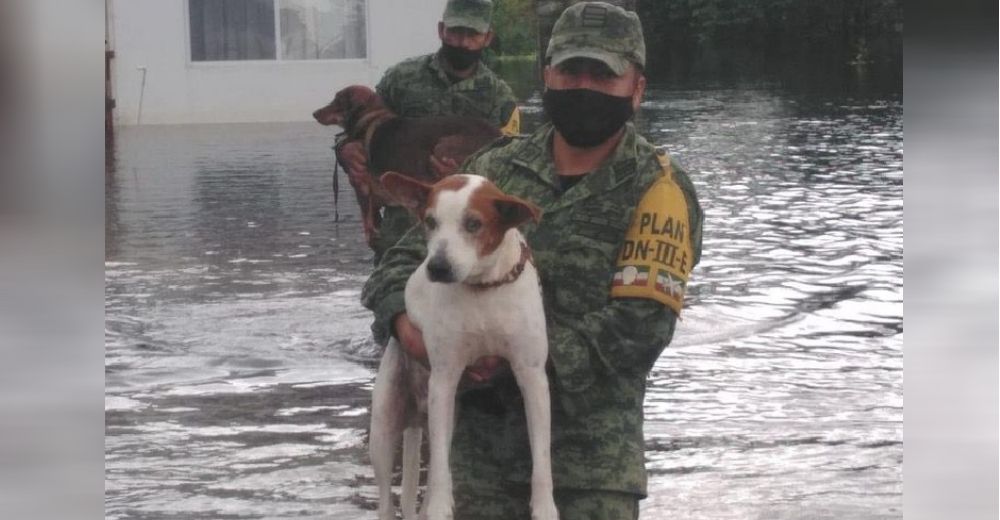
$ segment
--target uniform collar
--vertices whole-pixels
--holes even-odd
[[[624,135],[611,155],[604,163],[564,193],[549,210],[561,208],[598,193],[610,190],[633,176],[636,169],[637,145],[637,134],[633,123],[627,122]],[[525,168],[556,190],[560,189],[553,163],[551,148],[554,129],[551,123],[546,123],[540,127],[524,141],[521,148],[511,161]]]
[[[439,50],[429,55],[427,66],[438,79],[446,85],[453,86],[464,86],[466,82],[473,83],[479,78],[486,74],[486,68],[481,60],[477,61],[476,70],[474,74],[457,82],[453,83],[441,65],[440,61]]]

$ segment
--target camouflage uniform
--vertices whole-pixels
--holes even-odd
[[[408,59],[390,68],[376,87],[376,91],[395,113],[409,117],[452,115],[479,117],[490,121],[499,128],[505,127],[516,112],[516,100],[510,87],[493,72],[480,62],[473,76],[453,83],[441,67],[437,53],[433,53]]]
[[[514,94],[510,87],[484,64],[480,61],[473,76],[454,82],[441,67],[437,53],[408,59],[390,68],[376,87],[376,92],[396,114],[408,117],[419,117],[453,115],[478,117],[488,120],[508,134],[519,133],[519,115]],[[487,0],[451,0],[447,5],[442,19],[447,27],[469,27],[481,32],[488,30],[492,6]],[[385,251],[394,244],[414,223],[409,214],[401,207],[386,207],[375,245],[375,261],[377,265]]]
[[[483,118],[502,128],[512,124],[512,118],[518,119],[516,100],[510,87],[481,62],[477,64],[475,73],[469,78],[455,80],[449,76],[440,65],[438,52],[406,60],[390,68],[376,87],[376,91],[393,111],[403,116],[418,117],[448,115],[469,116]],[[441,19],[446,28],[469,28],[481,33],[488,32],[492,14],[492,3],[488,0],[449,0]],[[512,134],[519,132],[516,127],[505,133]]]
[[[547,321],[552,408],[552,465],[556,500],[562,520],[618,520],[638,517],[638,500],[646,494],[643,427],[643,405],[646,377],[660,353],[670,343],[689,273],[700,257],[703,214],[693,187],[684,170],[638,135],[630,122],[612,155],[601,166],[564,191],[554,168],[551,149],[554,128],[548,123],[526,137],[505,137],[470,157],[460,170],[487,176],[503,191],[538,204],[545,211],[540,223],[523,226],[540,275]],[[486,387],[460,390],[451,459],[456,504],[455,519],[529,519],[531,460],[523,400],[513,377],[509,373],[496,376]],[[373,329],[377,342],[388,341],[393,317],[405,311],[403,291],[407,279],[426,255],[420,227],[413,229],[392,248],[363,289],[362,302],[376,314]],[[549,51],[559,53],[555,35]],[[622,276],[629,269],[640,276]]]
[[[642,298],[612,298],[610,289],[636,209],[655,181],[670,176],[680,188],[687,202],[687,226],[692,255],[686,261],[689,270],[700,257],[702,212],[690,181],[679,167],[657,153],[630,125],[611,159],[564,193],[560,193],[549,150],[553,129],[547,124],[527,138],[506,138],[469,159],[461,170],[488,175],[503,191],[539,204],[545,210],[541,224],[524,228],[541,276],[548,326],[552,388],[552,460],[555,486],[560,489],[595,490],[629,494],[634,502],[646,494],[642,409],[646,376],[658,356],[672,338],[677,312],[660,302]],[[451,458],[457,496],[489,496],[490,482],[527,483],[530,476],[531,462],[523,404],[513,377],[498,377],[492,387],[467,391],[461,395]],[[403,294],[406,279],[424,258],[425,250],[421,231],[417,227],[392,248],[363,290],[363,303],[377,315],[373,330],[379,343],[387,342],[392,317],[405,310]],[[487,507],[484,501],[458,499],[456,518],[491,518],[461,515],[461,507]]]
[[[517,520],[530,518],[530,487],[526,485],[488,486],[482,487],[457,487],[455,497],[455,519],[460,520],[474,519],[479,520]],[[631,520],[639,518],[638,496],[633,494],[609,491],[555,489],[554,496],[561,520]]]

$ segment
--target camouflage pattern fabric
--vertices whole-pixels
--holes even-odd
[[[408,59],[390,68],[376,87],[376,92],[396,114],[408,117],[419,117],[449,115],[479,117],[489,121],[499,128],[506,125],[516,108],[516,99],[510,87],[486,66],[480,62],[474,75],[453,83],[438,62],[437,52],[431,54]]]
[[[570,6],[586,0],[535,0],[535,16],[538,21],[538,38],[539,50],[542,56],[546,56],[549,42],[552,38],[552,28],[563,11]],[[609,4],[616,5],[630,11],[635,11],[636,0],[607,0]]]
[[[552,36],[546,50],[546,58],[553,67],[571,58],[589,58],[605,62],[618,76],[625,72],[629,62],[645,67],[645,48],[641,24],[637,14],[604,2],[586,2],[570,6],[560,16],[553,27]]]
[[[373,259],[374,265],[379,265],[386,252],[390,248],[414,225],[415,221],[409,212],[404,208],[397,206],[387,206],[383,208],[383,216],[373,243],[374,258]]]
[[[467,519],[486,520],[530,520],[530,489],[528,485],[509,484],[481,488],[457,486],[455,490],[455,505],[454,518],[461,520]],[[554,494],[560,520],[638,520],[640,496],[632,494],[611,491],[558,489]]]
[[[460,27],[465,27],[470,28],[480,33],[486,33],[490,28],[493,6],[490,0],[448,0],[443,14],[442,21],[447,28]]]
[[[548,324],[552,410],[552,462],[555,486],[559,489],[614,491],[644,496],[646,492],[642,407],[647,374],[672,337],[677,316],[672,309],[651,299],[609,297],[617,259],[636,207],[650,186],[666,173],[655,149],[628,124],[622,140],[612,155],[602,166],[562,193],[552,163],[550,147],[553,131],[550,123],[524,138],[505,137],[469,158],[460,170],[487,176],[507,193],[533,201],[545,210],[541,222],[523,227],[539,270]],[[529,483],[531,461],[522,397],[512,376],[494,378],[492,387],[460,394],[452,458],[456,486],[477,487],[493,479],[516,483]],[[403,292],[407,278],[425,257],[424,233],[417,226],[391,248],[364,288],[361,301],[376,314],[373,330],[377,342],[384,344],[390,335],[390,320],[405,309]],[[677,163],[669,163],[687,203],[693,266],[700,258],[703,214],[689,179]]]
[[[441,68],[436,53],[406,60],[388,70],[376,87],[376,91],[394,112],[404,117],[421,117],[450,115],[469,116],[484,118],[500,128],[517,116],[516,98],[508,85],[480,62],[475,73],[472,77],[453,83]],[[380,229],[374,245],[375,265],[379,263],[385,252],[414,224],[414,220],[405,209],[398,207],[385,207]]]

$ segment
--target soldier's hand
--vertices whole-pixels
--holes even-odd
[[[430,155],[430,163],[434,172],[439,179],[454,174],[458,169],[459,165],[452,157],[445,157],[439,158],[434,155]]]
[[[369,183],[367,167],[367,155],[364,149],[363,144],[359,141],[349,141],[341,146],[337,151],[338,158],[346,167],[349,178],[353,186],[366,185]]]
[[[429,366],[427,351],[422,336],[422,331],[413,324],[405,312],[399,314],[394,318],[393,323],[397,338],[404,350],[412,357],[425,366]]]

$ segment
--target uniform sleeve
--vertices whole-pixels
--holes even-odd
[[[562,316],[547,309],[550,314],[549,327],[549,352],[558,382],[565,391],[578,392],[585,390],[593,384],[597,375],[603,373],[627,377],[644,376],[650,371],[655,361],[670,342],[674,331],[677,315],[669,308],[655,301],[635,298],[614,300],[601,310],[579,316]]]
[[[362,304],[373,312],[375,320],[372,326],[372,331],[376,342],[381,345],[386,345],[392,333],[392,321],[395,316],[405,311],[404,291],[407,281],[426,256],[426,246],[422,231],[419,226],[414,226],[393,246],[385,254],[381,262],[375,269],[364,285],[361,296]]]
[[[398,100],[395,98],[394,87],[396,83],[395,78],[397,75],[397,68],[393,67],[388,69],[374,89],[378,95],[390,109],[399,114]]]
[[[696,190],[686,171],[671,158],[669,158],[671,167],[678,185],[682,189],[689,204],[689,217],[691,224],[691,234],[693,254],[692,265],[696,265],[700,261],[702,250],[703,227],[704,221],[704,213],[699,201]]]
[[[550,355],[560,384],[570,393],[587,389],[600,373],[631,377],[646,375],[672,338],[691,270],[700,258],[703,214],[693,188],[683,171],[664,162],[665,174],[648,188],[637,203],[616,264],[608,305],[582,316],[562,316],[557,313],[550,316]],[[550,307],[547,312],[558,312]],[[646,250],[651,254],[638,254]]]
[[[520,112],[517,105],[517,101],[511,88],[502,80],[497,81],[497,89],[494,106],[492,110],[491,117],[493,121],[501,130],[506,135],[516,135],[520,133]]]
[[[515,105],[506,123],[500,128],[501,134],[509,136],[517,136],[520,132],[520,110]]]

